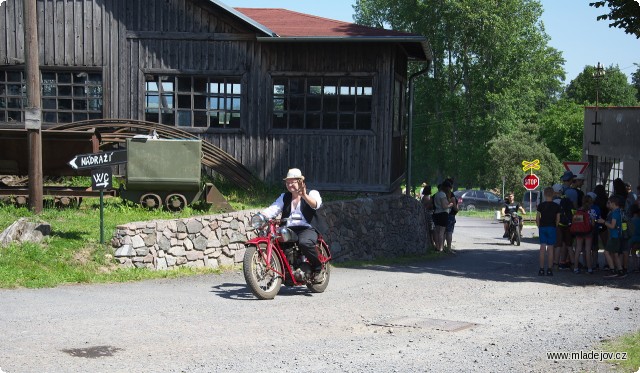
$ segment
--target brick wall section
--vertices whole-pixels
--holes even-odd
[[[256,236],[250,225],[250,217],[260,210],[245,210],[237,212],[178,219],[128,223],[117,227],[111,243],[115,250],[115,256],[121,266],[165,270],[179,266],[208,267],[231,266],[242,262],[245,249],[243,242]],[[320,218],[319,230],[330,246],[335,261],[378,259],[426,253],[427,244],[424,211],[419,202],[404,195],[395,194],[378,197],[362,198],[353,200],[328,202],[318,211]]]

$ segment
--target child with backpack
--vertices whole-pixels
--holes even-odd
[[[570,228],[571,233],[576,237],[576,246],[574,256],[574,274],[580,274],[579,263],[580,254],[583,250],[587,268],[589,274],[593,274],[591,248],[592,244],[592,231],[594,225],[590,213],[591,206],[593,202],[592,197],[588,195],[583,198],[583,205],[573,214],[572,221]]]
[[[554,265],[559,269],[571,269],[570,262],[572,258],[569,252],[573,244],[573,237],[570,231],[570,226],[572,219],[572,213],[573,205],[570,199],[563,194],[563,186],[559,184],[554,184],[553,187],[554,195],[553,202],[557,203],[560,207],[560,220],[556,229],[557,238],[554,253],[555,260]]]
[[[600,207],[598,203],[598,195],[594,192],[589,192],[585,195],[590,197],[592,202],[589,213],[590,213],[592,221],[594,225],[592,229],[592,245],[591,249],[592,261],[592,270],[599,270],[599,260],[598,255],[601,232],[603,225],[596,223],[602,215]],[[604,227],[604,228],[606,232],[606,227]]]
[[[608,229],[609,237],[605,249],[605,257],[612,272],[610,275],[606,275],[605,278],[625,278],[627,275],[622,266],[621,230],[622,213],[619,207],[619,199],[615,196],[611,196],[606,203],[610,211],[606,220],[601,218],[597,221],[600,223],[605,225]]]

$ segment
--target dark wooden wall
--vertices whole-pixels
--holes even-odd
[[[41,67],[94,67],[102,69],[104,89],[104,117],[144,119],[144,73],[175,73],[228,75],[241,77],[243,85],[242,122],[240,129],[223,131],[211,129],[202,133],[202,137],[225,150],[266,181],[279,181],[290,167],[300,167],[308,177],[310,184],[323,189],[374,191],[386,192],[402,173],[404,133],[394,134],[392,130],[394,79],[399,75],[406,79],[406,58],[401,49],[390,43],[270,43],[256,41],[257,31],[243,22],[228,15],[212,3],[204,0],[39,0],[38,4]],[[270,129],[271,77],[293,75],[322,76],[358,75],[372,77],[374,86],[373,123],[370,131],[286,131]],[[0,27],[0,65],[23,65],[22,0],[7,0],[0,8],[0,20],[7,27]]]

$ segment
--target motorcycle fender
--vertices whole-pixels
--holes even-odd
[[[264,237],[257,237],[252,239],[245,242],[244,245],[247,246],[253,246],[260,247],[260,244],[268,245],[270,243],[269,242],[268,238]],[[282,257],[279,250],[274,249],[271,251],[271,255],[276,255],[283,269],[285,269],[290,266],[289,265],[287,261]]]
[[[256,237],[252,239],[245,242],[245,246],[256,245],[263,243],[267,244],[268,243],[268,239],[265,237]]]

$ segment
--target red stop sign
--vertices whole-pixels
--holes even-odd
[[[523,179],[523,186],[528,190],[535,190],[539,185],[539,179],[537,175],[533,174],[528,174],[530,175],[526,175]]]

